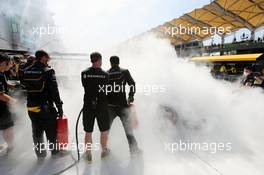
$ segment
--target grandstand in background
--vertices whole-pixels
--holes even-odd
[[[187,57],[209,55],[241,54],[250,53],[264,53],[264,34],[263,30],[264,20],[264,0],[214,0],[209,4],[201,8],[192,11],[152,29],[146,33],[155,33],[161,38],[168,38],[173,46],[174,44],[178,57]],[[205,28],[214,28],[218,29],[220,28],[224,29],[221,33],[191,32],[181,32],[184,28],[193,28],[201,31]],[[177,30],[177,32],[172,32],[172,29]]]

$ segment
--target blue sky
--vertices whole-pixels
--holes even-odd
[[[78,51],[83,51],[88,49],[99,49],[112,47],[134,36],[181,15],[192,10],[203,6],[209,3],[209,0],[162,0],[96,0],[98,1],[90,0],[63,0],[63,4],[61,0],[48,0],[49,9],[55,14],[54,17],[56,24],[65,29],[62,37],[65,41],[66,45],[72,49]]]

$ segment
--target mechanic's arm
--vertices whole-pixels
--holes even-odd
[[[84,86],[85,82],[84,84],[85,78],[84,77],[84,73],[82,71],[81,76],[81,80],[83,88]]]
[[[10,88],[16,88],[20,87],[20,82],[11,83],[7,82],[7,86]]]
[[[15,102],[15,99],[14,99],[8,95],[4,93],[0,92],[0,101],[5,101],[3,102],[10,103]]]
[[[129,87],[129,92],[128,103],[133,103],[134,99],[134,95],[136,91],[136,84],[129,71],[128,69],[125,73],[126,81],[128,84],[130,88]]]
[[[48,70],[47,85],[48,90],[52,97],[53,101],[54,101],[58,111],[58,116],[61,117],[63,116],[63,109],[62,107],[63,103],[60,97],[58,86],[55,74],[55,72],[52,68],[49,72]]]
[[[17,76],[16,72],[14,72],[11,68],[10,73],[12,77],[16,77]]]
[[[15,99],[14,99],[10,96],[5,93],[4,88],[2,84],[0,84],[0,101],[2,101],[8,103],[15,102]]]
[[[20,82],[21,85],[24,85],[24,73],[25,69],[22,69],[21,64],[20,66],[18,75]]]

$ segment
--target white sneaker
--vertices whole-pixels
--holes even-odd
[[[0,157],[5,156],[7,153],[8,149],[8,145],[5,143],[1,145],[0,146]]]
[[[92,162],[92,154],[90,152],[86,152],[85,154],[84,152],[83,158],[86,163],[89,164]]]
[[[101,158],[103,159],[109,156],[110,154],[110,149],[107,148],[101,152]]]

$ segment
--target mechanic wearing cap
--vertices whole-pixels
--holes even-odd
[[[129,145],[130,150],[131,154],[137,154],[142,152],[138,147],[137,141],[136,140],[134,136],[131,121],[131,117],[130,119],[128,111],[129,106],[133,103],[134,99],[135,89],[135,82],[131,76],[129,70],[125,69],[119,67],[119,57],[113,55],[110,59],[111,69],[109,70],[108,71],[110,83],[113,89],[112,90],[109,94],[108,97],[109,103],[108,108],[110,120],[110,126],[111,126],[114,119],[118,116],[120,117],[122,124],[124,128]],[[130,89],[128,99],[127,101],[126,94],[125,88],[127,84],[129,85]]]
[[[56,117],[63,117],[63,110],[62,105],[63,103],[60,97],[57,81],[56,80],[55,71],[48,66],[48,62],[50,59],[48,53],[42,50],[40,50],[35,53],[36,60],[35,63],[24,71],[23,80],[25,84],[25,88],[27,92],[27,101],[28,113],[32,123],[32,127],[34,146],[35,152],[40,163],[43,162],[47,154],[44,145],[43,133],[45,132],[48,140],[53,159],[63,155],[63,153],[58,150],[58,146],[56,143]],[[53,106],[55,102],[56,108]]]
[[[90,55],[91,62],[93,66],[85,70],[81,74],[82,84],[84,88],[84,96],[83,117],[83,121],[84,131],[86,132],[85,139],[86,150],[85,155],[85,161],[89,164],[92,160],[91,150],[87,147],[91,147],[92,141],[92,134],[94,126],[95,119],[97,119],[97,123],[99,127],[101,134],[100,138],[101,144],[102,149],[101,158],[104,158],[109,155],[110,151],[107,147],[108,135],[108,131],[110,127],[108,111],[107,106],[108,104],[107,99],[107,95],[105,90],[109,83],[108,73],[101,69],[102,62],[102,58],[101,53],[95,52]]]

